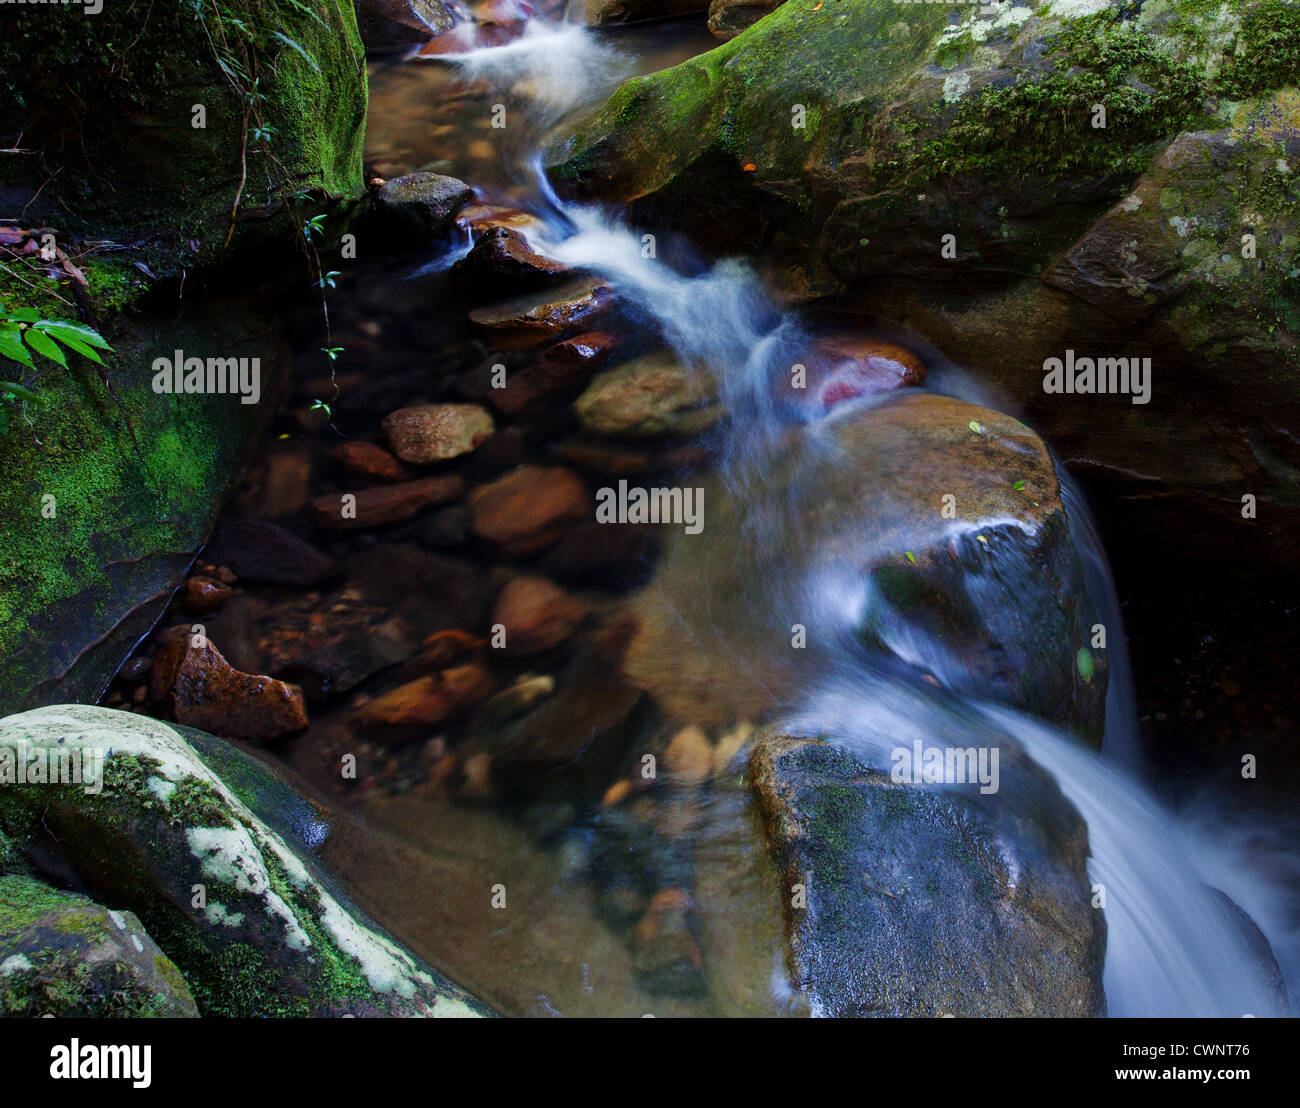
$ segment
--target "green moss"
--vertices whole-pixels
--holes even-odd
[[[1285,0],[1265,0],[1248,9],[1242,16],[1236,51],[1229,56],[1216,81],[1216,90],[1230,99],[1241,100],[1275,89],[1296,85],[1300,78],[1300,6]]]

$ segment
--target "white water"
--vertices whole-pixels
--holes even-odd
[[[1117,605],[1105,557],[1078,496],[1066,484],[1065,495],[1091,592],[1108,625],[1111,673],[1104,758],[1087,751],[1060,730],[1009,709],[890,679],[887,668],[848,650],[827,664],[829,683],[789,708],[790,731],[825,734],[876,766],[888,764],[890,750],[918,739],[928,745],[957,734],[969,746],[974,732],[1017,744],[1050,773],[1087,822],[1090,846],[1089,878],[1104,889],[1108,933],[1104,983],[1111,1016],[1263,1016],[1284,1014],[1262,980],[1247,930],[1211,887],[1223,888],[1264,928],[1286,971],[1298,969],[1295,917],[1276,886],[1253,870],[1250,855],[1231,844],[1252,842],[1258,856],[1260,832],[1235,828],[1231,843],[1215,836],[1215,827],[1188,829],[1161,807],[1141,782],[1132,686]],[[656,257],[648,257],[642,235],[600,210],[565,205],[550,189],[533,156],[538,208],[549,224],[535,244],[560,261],[604,275],[634,312],[655,325],[685,363],[714,376],[733,419],[728,453],[731,475],[751,496],[762,492],[762,463],[791,415],[776,408],[772,384],[789,367],[806,334],[797,317],[776,310],[751,268],[741,261],[725,261],[699,272],[679,271],[663,261],[669,242],[656,241]],[[622,70],[618,56],[580,26],[540,26],[507,46],[478,49],[452,59],[471,81],[533,99],[543,129],[607,93]],[[861,625],[864,606],[879,602],[858,579],[845,581],[828,565],[814,568],[803,582],[768,582],[770,589],[802,590],[823,618],[842,620],[844,630]],[[894,659],[931,673],[943,674],[951,666],[940,645],[919,634],[898,634],[890,644]],[[751,513],[760,527],[780,527],[782,507],[754,503]],[[1294,853],[1275,850],[1275,867],[1296,878]],[[804,434],[812,442],[819,430],[810,424]]]

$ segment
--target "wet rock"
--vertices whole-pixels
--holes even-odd
[[[504,388],[488,390],[484,395],[501,412],[506,415],[533,414],[547,405],[572,392],[584,382],[595,367],[602,363],[617,344],[617,337],[605,332],[586,332],[555,344],[544,351],[533,365],[507,374]]]
[[[592,521],[575,527],[541,560],[540,567],[548,574],[577,582],[599,581],[603,584],[618,583],[627,588],[644,583],[656,560],[660,544],[659,529],[652,525],[632,524],[613,526]]]
[[[185,978],[201,1015],[226,1017],[465,1016],[488,1014],[483,1006],[400,948],[325,880],[312,852],[331,832],[332,814],[310,803],[258,761],[205,734],[143,717],[80,704],[27,712],[0,721],[0,745],[72,751],[106,751],[102,793],[90,796],[80,785],[7,786],[0,821],[27,857],[48,859],[101,900],[134,914]]]
[[[485,615],[488,597],[481,575],[473,563],[432,553],[406,543],[382,543],[349,557],[345,564],[349,581],[367,603],[398,609],[407,624],[429,633],[442,630],[478,626]],[[411,582],[419,582],[419,589],[413,589]]]
[[[632,945],[639,978],[646,989],[657,995],[681,997],[699,996],[707,990],[703,974],[703,958],[695,936],[690,899],[683,889],[663,889],[656,893],[633,932]]]
[[[569,469],[526,465],[489,484],[475,489],[468,498],[474,534],[500,547],[506,554],[517,557],[536,553],[557,542],[575,524],[592,512],[591,501],[582,483]]]
[[[494,228],[506,228],[523,232],[543,229],[545,225],[538,217],[521,210],[494,205],[470,204],[459,210],[455,220],[457,229],[467,233],[475,240]]]
[[[785,0],[711,0],[708,9],[708,26],[711,33],[716,37],[724,41],[728,41],[780,6]]]
[[[199,1015],[191,991],[174,963],[162,952],[132,911],[111,911],[80,894],[58,891],[26,875],[0,876],[0,1014],[10,1017],[86,1018],[91,1017],[193,1017]]]
[[[368,723],[397,727],[428,726],[443,722],[464,712],[492,694],[494,683],[485,668],[475,662],[453,667],[436,674],[423,676],[379,696],[359,710],[358,718]]]
[[[451,271],[452,279],[471,292],[490,292],[499,294],[506,290],[531,286],[572,274],[568,267],[535,251],[522,233],[509,227],[493,226],[483,231],[468,254],[453,265]]]
[[[190,639],[180,639],[167,644],[155,656],[150,685],[151,699],[164,706],[179,723],[236,738],[267,741],[301,730],[309,724],[301,689],[267,677],[243,673],[233,668],[206,638],[198,646]]]
[[[350,472],[372,478],[394,481],[409,480],[415,476],[414,472],[402,464],[388,451],[377,444],[355,440],[338,445],[331,453],[332,459]]]
[[[722,418],[723,412],[713,401],[713,386],[706,372],[685,367],[668,351],[650,354],[600,373],[573,406],[578,421],[585,430],[599,434],[618,436],[692,435],[707,430]]]
[[[471,311],[470,320],[485,332],[490,342],[506,350],[528,349],[582,327],[591,328],[612,303],[613,293],[609,285],[600,278],[583,277],[543,293],[527,293],[503,302]]]
[[[801,360],[806,370],[806,381],[803,389],[792,388],[792,378],[783,381],[782,395],[799,402],[801,398],[819,408],[829,408],[842,401],[922,385],[926,376],[925,364],[915,353],[898,344],[881,339],[847,332],[819,336]]]
[[[553,649],[570,639],[586,619],[587,609],[583,604],[547,579],[536,577],[519,577],[508,582],[497,598],[492,620],[505,628],[505,650],[510,654],[528,655]]]
[[[1086,828],[1051,780],[1025,758],[1020,767],[1056,818],[1054,825],[1036,824],[994,806],[979,812],[954,792],[896,783],[833,745],[768,733],[757,742],[749,762],[749,774],[784,881],[789,962],[795,989],[805,995],[813,1011],[825,1016],[1103,1016],[1104,919],[1090,907]]]
[[[653,582],[635,608],[640,628],[627,653],[627,675],[677,718],[711,727],[758,716],[819,682],[847,648],[871,650],[920,679],[926,675],[950,689],[1020,707],[1099,745],[1104,724],[1108,664],[1105,651],[1091,649],[1095,611],[1087,593],[1082,563],[1072,543],[1055,468],[1044,443],[1030,429],[1001,413],[943,396],[912,392],[825,426],[825,438],[793,429],[763,469],[761,488],[703,480],[708,559],[702,559],[692,537],[674,528]],[[809,580],[807,597],[794,606],[780,591],[783,581]],[[795,623],[807,630],[807,649],[791,649]],[[711,598],[706,613],[697,602],[701,594]]]
[[[588,0],[585,11],[588,26],[600,26],[660,19],[706,11],[708,7],[707,0]]]
[[[453,214],[472,198],[473,192],[469,186],[454,178],[426,172],[418,172],[386,181],[375,195],[375,204],[389,234],[400,239],[408,246],[422,245],[438,239],[450,228]]]
[[[361,633],[349,635],[336,642],[311,650],[295,658],[285,667],[278,671],[278,677],[302,688],[309,699],[318,699],[347,692],[382,670],[405,663],[417,651],[418,638],[401,620],[394,618]]]
[[[131,682],[143,680],[148,676],[152,663],[151,659],[142,655],[136,655],[129,660],[119,672],[118,677]]]
[[[460,545],[468,539],[470,532],[470,514],[468,508],[462,505],[454,505],[430,514],[428,518],[421,523],[418,533],[418,537],[422,544],[434,550]]]
[[[374,527],[409,519],[427,509],[457,498],[464,493],[464,481],[460,476],[433,477],[350,493],[327,494],[313,500],[309,506],[313,521],[321,527],[338,530]]]
[[[403,408],[389,414],[383,422],[383,429],[394,452],[402,461],[418,464],[426,464],[450,459],[474,451],[494,429],[491,415],[484,409],[474,404],[427,404]]]
[[[499,724],[526,714],[555,691],[555,679],[549,675],[522,677],[518,682],[493,696],[484,706],[484,720],[491,724]]]
[[[664,761],[671,779],[678,783],[693,786],[701,785],[711,776],[713,762],[713,749],[707,735],[699,727],[689,726],[681,730],[673,737],[664,753]]]
[[[337,572],[336,563],[313,546],[280,526],[263,520],[242,520],[225,525],[206,549],[206,556],[211,560],[227,566],[240,578],[248,581],[300,585],[315,584]]]
[[[200,574],[187,579],[184,592],[183,605],[187,612],[198,615],[214,612],[221,607],[230,596],[232,591],[228,585]]]
[[[425,42],[436,35],[451,28],[457,20],[452,8],[441,0],[359,0],[356,6],[359,29],[368,52],[384,52],[402,49]]]

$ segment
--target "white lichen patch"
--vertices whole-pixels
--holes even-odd
[[[1180,238],[1185,238],[1199,226],[1199,221],[1194,217],[1175,216],[1170,218],[1168,221]]]
[[[945,103],[954,103],[958,101],[968,92],[971,81],[970,73],[962,71],[945,76],[943,87],[943,99]]]
[[[9,976],[14,974],[31,970],[33,965],[26,956],[20,953],[9,956],[0,963],[0,976]]]
[[[1119,205],[1120,209],[1125,212],[1134,212],[1141,208],[1143,204],[1142,198],[1135,194],[1130,194]]]
[[[264,861],[245,826],[239,825],[233,828],[189,828],[185,833],[192,853],[200,860],[202,874],[214,881],[225,883],[262,900],[267,913],[280,919],[286,928],[285,942],[293,949],[306,950],[312,943],[291,908],[273,888]]]
[[[1061,19],[1075,19],[1093,15],[1111,8],[1119,6],[1108,0],[1053,0],[1041,9],[1042,14]]]
[[[244,914],[239,912],[229,912],[225,906],[218,902],[209,902],[203,912],[210,923],[221,926],[238,927],[243,924]]]
[[[156,776],[151,776],[148,782],[148,788],[164,805],[169,807],[172,795],[176,792],[177,786],[175,782]]]

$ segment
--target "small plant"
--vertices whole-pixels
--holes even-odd
[[[29,308],[9,310],[0,304],[0,359],[7,359],[29,368],[35,368],[35,357],[43,357],[65,367],[69,364],[63,346],[103,366],[100,350],[111,351],[111,347],[96,330],[72,321],[43,318],[38,310]],[[41,396],[34,389],[14,381],[0,379],[0,435],[7,432],[10,419],[9,404],[43,403]]]

